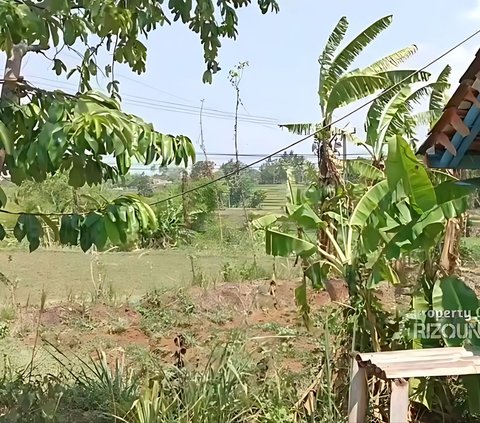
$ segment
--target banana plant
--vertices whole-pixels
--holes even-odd
[[[417,292],[413,297],[411,310],[405,315],[399,332],[394,336],[398,339],[402,339],[415,348],[450,347],[456,347],[463,346],[476,348],[480,347],[480,337],[479,316],[480,302],[475,292],[462,280],[454,275],[436,279],[429,289],[422,292]],[[411,400],[421,403],[431,411],[441,404],[442,408],[452,416],[454,411],[455,394],[440,378],[417,378],[411,380]],[[476,415],[480,414],[480,375],[467,375],[459,378],[467,393],[467,401],[469,412]],[[449,316],[444,312],[448,310],[453,313]]]
[[[361,54],[392,22],[392,16],[386,16],[373,23],[359,34],[341,50],[340,45],[344,39],[349,25],[346,17],[341,18],[329,37],[321,55],[318,60],[320,67],[318,92],[320,111],[320,118],[318,122],[308,123],[285,124],[280,126],[295,134],[305,134],[318,131],[323,127],[328,127],[315,135],[317,153],[320,160],[326,162],[323,166],[320,162],[321,176],[328,177],[328,173],[334,173],[334,168],[327,165],[330,159],[328,153],[334,143],[340,139],[353,140],[354,136],[348,130],[330,126],[337,110],[385,89],[402,79],[409,77],[411,83],[426,80],[429,75],[424,72],[417,73],[409,70],[396,70],[396,68],[416,53],[417,49],[415,45],[409,46],[393,53],[381,59],[362,69],[351,69],[353,63]]]
[[[383,163],[388,139],[397,134],[404,135],[408,138],[414,139],[416,127],[423,124],[431,126],[439,116],[445,105],[447,91],[450,87],[448,80],[452,69],[447,65],[441,72],[435,81],[415,87],[411,84],[428,77],[428,74],[423,74],[415,80],[410,78],[397,81],[398,85],[390,87],[373,101],[367,113],[365,125],[365,140],[361,141],[357,137],[353,140],[356,144],[361,145],[368,151],[373,161],[374,166],[379,167]],[[424,99],[428,100],[429,107],[428,111],[415,114],[414,107],[420,105]]]
[[[448,91],[451,85],[449,81],[451,75],[452,69],[448,64],[440,73],[432,87],[428,101],[428,110],[414,114],[413,118],[416,125],[421,125],[429,127],[427,128],[432,128],[441,115],[450,97]]]
[[[304,276],[297,298],[304,314],[308,312],[306,301],[306,278],[310,279],[315,288],[325,287],[326,279],[335,275],[347,281],[351,298],[356,307],[366,307],[365,312],[369,321],[374,348],[379,349],[382,336],[381,329],[375,325],[374,313],[369,308],[374,300],[370,291],[384,281],[399,283],[400,277],[394,267],[394,261],[419,248],[428,249],[438,242],[443,232],[447,219],[462,214],[468,205],[468,197],[476,187],[477,180],[460,183],[452,177],[436,186],[426,168],[418,161],[408,143],[400,135],[389,139],[389,151],[385,173],[386,178],[377,183],[365,192],[352,211],[347,205],[348,199],[343,197],[332,203],[332,208],[319,216],[315,211],[317,192],[312,185],[305,193],[291,189],[285,215],[267,215],[254,222],[255,227],[266,231],[266,253],[275,256],[298,256],[302,261]],[[313,232],[321,228],[333,248],[328,250],[314,239]],[[329,220],[321,218],[328,215]]]

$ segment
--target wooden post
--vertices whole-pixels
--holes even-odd
[[[349,394],[348,414],[349,418],[348,423],[366,423],[366,418],[368,402],[367,381],[366,370],[359,367],[358,362],[354,356],[352,364],[350,383]]]
[[[408,423],[409,399],[409,384],[408,380],[402,379],[396,379],[391,381],[391,388],[390,411],[390,416],[389,423]]]

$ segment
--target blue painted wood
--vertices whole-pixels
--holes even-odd
[[[466,169],[473,170],[480,169],[480,155],[470,154],[465,154],[463,158],[455,169],[459,170],[460,169]],[[438,154],[428,157],[429,167],[437,169],[445,169],[441,162],[442,155]]]
[[[471,131],[469,135],[465,137],[457,150],[457,155],[453,157],[454,158],[450,161],[449,168],[452,169],[457,169],[459,165],[480,131],[480,113],[479,113],[470,131]]]
[[[465,124],[470,130],[480,111],[476,106],[472,104],[472,105],[464,119]],[[447,169],[449,168],[450,163],[454,157],[449,151],[445,151],[441,160],[441,167]],[[457,150],[457,151],[464,138],[460,133],[456,132],[452,138],[452,143]],[[480,95],[476,98],[480,101]]]

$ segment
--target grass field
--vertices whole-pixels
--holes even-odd
[[[260,233],[252,243],[245,225],[245,211],[249,218],[281,210],[285,203],[286,188],[284,184],[259,187],[267,190],[268,196],[263,209],[222,209],[205,233],[197,235],[190,245],[164,250],[143,250],[128,252],[83,253],[77,248],[40,249],[30,255],[24,245],[9,246],[7,242],[0,242],[0,353],[5,359],[0,365],[0,421],[14,422],[143,423],[236,423],[345,422],[350,347],[344,310],[340,303],[332,303],[328,294],[307,289],[312,325],[311,332],[306,330],[295,301],[295,288],[299,286],[301,270],[291,260],[266,257]],[[156,420],[140,420],[128,410],[156,380],[162,380],[162,393],[143,403],[149,407],[157,401],[165,401]],[[462,275],[475,289],[479,288],[476,262],[480,263],[480,244],[477,238],[469,238],[462,241],[462,254],[469,259],[470,271]],[[394,307],[399,299],[393,287],[381,286],[377,292],[385,308]],[[315,414],[305,413],[311,381],[316,380]],[[274,262],[277,276],[272,295],[271,279]],[[7,412],[17,419],[3,419]],[[198,406],[198,414],[190,414]]]
[[[258,185],[256,189],[265,190],[267,195],[265,200],[261,205],[261,209],[273,212],[279,212],[285,206],[287,193],[287,189],[286,184],[267,184],[263,185]],[[294,185],[294,187],[304,187],[301,185]]]
[[[311,333],[307,331],[297,310],[294,291],[299,282],[298,272],[289,261],[277,259],[278,277],[274,296],[269,292],[273,260],[258,252],[258,268],[251,270],[252,255],[241,246],[215,246],[199,238],[200,245],[162,251],[87,253],[66,249],[41,249],[31,254],[20,249],[3,249],[0,255],[0,269],[4,276],[0,288],[0,353],[5,359],[0,364],[0,421],[19,422],[144,423],[225,423],[258,421],[287,423],[293,420],[292,409],[319,369],[319,340],[326,324],[330,333],[344,333],[341,309],[331,304],[327,293],[309,293],[313,326]],[[156,377],[163,379],[165,408],[154,420],[140,420],[129,409]],[[343,416],[333,407],[320,421],[343,421]],[[198,401],[205,401],[195,418],[187,411],[198,393]],[[184,378],[186,402],[175,405],[181,398],[177,378]],[[240,216],[226,212],[224,219],[241,224]],[[239,420],[239,412],[252,418]],[[190,266],[193,253],[195,275]],[[248,385],[249,396],[241,394]],[[324,375],[326,384],[332,375]],[[43,289],[46,293],[45,304],[42,298]]]
[[[11,283],[0,283],[0,297],[5,298],[11,295],[12,287],[15,283],[14,294],[17,302],[24,304],[27,300],[38,302],[43,289],[46,293],[48,302],[64,301],[68,298],[87,298],[100,284],[120,299],[130,298],[135,300],[147,292],[157,289],[171,289],[191,285],[194,277],[203,279],[206,284],[221,283],[225,277],[225,269],[231,273],[231,278],[240,277],[243,270],[245,277],[249,275],[252,262],[251,255],[238,254],[232,249],[230,254],[219,251],[203,251],[191,249],[184,249],[160,251],[119,252],[99,254],[85,254],[77,250],[39,250],[31,254],[25,251],[3,251],[0,255],[0,270]],[[272,274],[273,259],[260,254],[258,270],[252,271],[252,277],[259,276],[267,277]],[[277,259],[278,269],[281,275],[290,275],[296,272],[286,260]],[[192,255],[196,274],[192,275]]]

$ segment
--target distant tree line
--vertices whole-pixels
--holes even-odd
[[[294,178],[297,183],[304,183],[306,180],[309,173],[313,168],[313,164],[307,160],[306,160],[304,156],[296,154],[292,151],[288,152],[284,152],[278,159],[267,159],[260,167],[260,173],[259,184],[281,184],[287,182],[287,169],[291,169]]]

